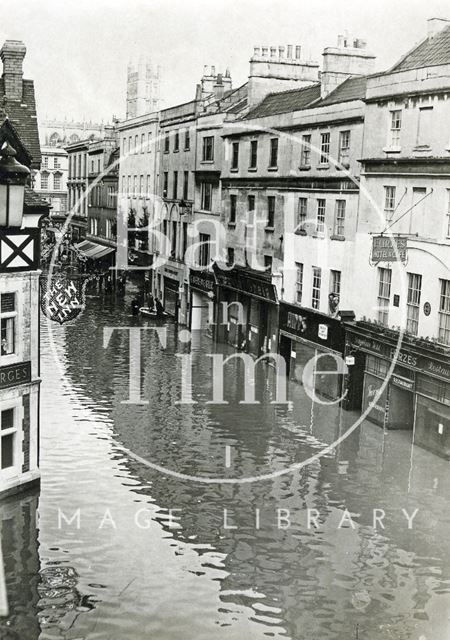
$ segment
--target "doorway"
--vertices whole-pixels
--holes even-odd
[[[389,400],[389,408],[388,429],[394,429],[413,430],[414,422],[414,394],[409,390],[397,386],[391,385],[390,387]]]

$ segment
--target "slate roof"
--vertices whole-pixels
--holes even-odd
[[[320,82],[310,86],[269,94],[256,107],[249,111],[243,119],[257,118],[300,110],[309,106],[320,98]]]
[[[50,209],[50,203],[35,192],[31,188],[27,186],[25,186],[24,201],[25,208],[35,209],[37,208],[46,209]]]
[[[367,81],[367,76],[353,76],[344,81],[326,97],[315,105],[313,106],[323,106],[356,100],[362,100],[365,98]]]
[[[401,71],[419,68],[439,65],[450,64],[450,25],[432,37],[428,37],[407,53],[390,71]]]
[[[18,133],[24,145],[32,158],[31,167],[36,169],[40,169],[41,157],[35,99],[34,84],[32,80],[23,80],[23,96],[21,102],[17,101],[7,100],[5,110],[8,117],[13,126]],[[2,78],[0,78],[0,101],[4,96],[4,83]]]

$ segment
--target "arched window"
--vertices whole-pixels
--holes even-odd
[[[40,188],[43,190],[48,190],[48,182],[49,176],[48,172],[44,171],[42,172],[41,173]]]
[[[56,172],[53,176],[53,189],[56,190],[61,190],[62,186],[61,185],[61,180],[62,174],[58,172]]]
[[[69,139],[70,143],[78,142],[80,139],[78,135],[76,134],[72,134]]]

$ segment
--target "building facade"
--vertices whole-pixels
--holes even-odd
[[[61,147],[53,146],[43,146],[41,149],[42,158],[41,169],[33,173],[34,189],[38,194],[49,202],[51,206],[50,217],[55,220],[63,220],[67,213],[67,200],[68,156],[67,151]]]
[[[39,122],[39,129],[40,143],[42,147],[58,147],[63,148],[70,144],[79,142],[88,139],[94,140],[103,138],[105,134],[105,128],[111,125],[107,123],[96,123],[83,121],[65,120],[58,120],[44,119]]]
[[[128,119],[117,124],[117,141],[120,155],[119,174],[119,193],[117,201],[117,218],[119,229],[126,236],[122,240],[128,247],[127,255],[119,256],[120,268],[124,268],[124,262],[145,285],[148,291],[151,287],[149,267],[152,263],[154,246],[153,238],[148,226],[155,216],[157,186],[159,171],[159,162],[158,113],[148,113],[139,117]],[[131,229],[127,233],[127,227]]]
[[[33,82],[22,78],[25,47],[20,41],[6,41],[0,52],[3,63],[3,73],[0,83],[4,109],[0,125],[0,189],[7,189],[4,180],[16,174],[18,162],[21,175],[28,170],[24,198],[2,206],[0,233],[0,309],[1,340],[0,361],[0,490],[3,495],[26,487],[39,481],[39,395],[40,391],[39,338],[39,259],[40,233],[38,226],[42,217],[48,214],[49,204],[31,190],[31,171],[39,169],[41,160],[35,107]]]
[[[433,19],[428,22],[428,36],[387,72],[375,75],[367,80],[364,142],[361,163],[362,171],[359,219],[355,261],[364,285],[355,289],[354,306],[359,322],[349,327],[349,346],[358,361],[353,375],[357,381],[352,396],[356,406],[365,409],[385,379],[397,350],[397,361],[387,384],[369,415],[372,420],[388,428],[409,429],[414,442],[446,456],[450,457],[450,361],[450,230],[449,226],[450,196],[450,150],[449,71],[450,22]]]
[[[116,271],[112,268],[115,264],[115,253],[117,246],[117,202],[119,153],[115,132],[109,132],[109,137],[90,144],[87,156],[88,176],[88,210],[86,234],[85,240],[76,245],[77,252],[86,258],[86,270],[107,273],[106,282],[111,284],[115,281]]]

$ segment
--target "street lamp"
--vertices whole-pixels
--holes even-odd
[[[0,227],[20,227],[22,223],[25,185],[30,174],[30,170],[26,166],[22,165],[15,159],[16,151],[8,142],[4,142],[0,150]]]

